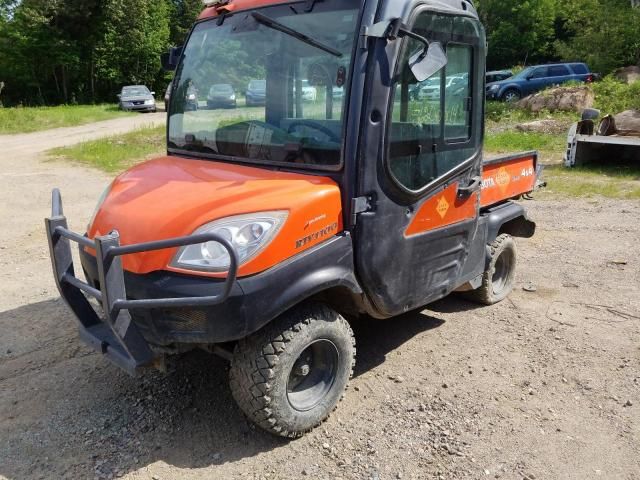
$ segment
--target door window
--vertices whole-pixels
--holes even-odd
[[[413,39],[407,39],[397,69],[391,109],[391,121],[388,127],[388,164],[391,175],[399,184],[411,191],[421,190],[470,158],[478,147],[472,124],[473,89],[474,43],[481,34],[472,19],[427,13],[423,13],[417,19],[413,30],[431,41],[440,41],[446,48],[448,63],[444,69],[422,82],[417,82],[409,67],[408,60],[417,51],[423,48],[423,44]]]
[[[531,79],[535,79],[544,78],[548,76],[548,68],[546,67],[540,67],[535,69],[534,69],[529,78]]]

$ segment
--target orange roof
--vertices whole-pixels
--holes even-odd
[[[221,14],[238,11],[252,9],[286,2],[288,0],[231,0],[227,2],[220,2],[204,9],[199,16],[199,20],[207,18],[215,17]]]

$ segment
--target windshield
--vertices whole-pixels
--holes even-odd
[[[145,87],[124,87],[122,90],[122,95],[125,96],[148,95],[151,92]]]
[[[221,23],[217,18],[196,24],[184,51],[183,60],[175,79],[177,86],[169,106],[169,150],[196,152],[215,157],[263,163],[305,164],[322,167],[339,165],[343,132],[345,95],[335,93],[335,87],[341,87],[346,83],[356,34],[359,6],[359,0],[327,0],[309,7],[309,2],[299,2],[262,8],[255,12],[242,12],[226,17]],[[234,101],[222,109],[207,100],[205,92],[222,92],[223,88],[235,94]],[[262,91],[262,97],[249,96],[250,91]]]

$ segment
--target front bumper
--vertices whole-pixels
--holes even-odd
[[[154,309],[214,306],[226,301],[235,285],[238,267],[238,256],[232,245],[219,235],[208,233],[138,244],[120,246],[118,233],[114,231],[107,235],[91,240],[68,229],[59,191],[55,189],[52,195],[52,216],[45,219],[48,242],[54,275],[59,292],[74,314],[79,324],[81,338],[87,345],[100,352],[115,364],[133,375],[138,369],[153,362],[154,355],[147,341],[130,313]],[[124,274],[120,257],[129,254],[201,243],[208,241],[218,241],[229,253],[231,260],[228,274],[213,294],[209,293],[202,296],[150,297],[132,299],[126,292]],[[70,241],[77,242],[82,248],[87,247],[96,250],[96,279],[92,281],[93,286],[75,277]],[[96,299],[102,308],[96,309],[86,296]]]
[[[232,246],[224,239],[212,234],[201,234],[141,244],[120,246],[117,232],[91,240],[67,229],[66,219],[63,215],[59,191],[54,190],[52,216],[45,220],[54,274],[59,291],[77,319],[82,339],[118,366],[133,374],[141,367],[153,362],[152,346],[170,346],[178,344],[214,344],[238,340],[258,330],[274,318],[313,295],[338,287],[359,297],[363,294],[354,274],[353,249],[350,235],[345,232],[298,254],[261,273],[237,279],[237,255]],[[232,258],[232,264],[226,279],[220,279],[162,271],[140,274],[124,271],[119,257],[126,254],[198,243],[217,240],[228,250]],[[70,240],[80,244],[80,256],[87,284],[74,276]],[[93,297],[101,304],[102,311],[87,300],[86,296]],[[85,252],[85,246],[95,250],[95,255]]]
[[[134,111],[153,111],[157,108],[155,103],[150,105],[142,104],[137,105],[128,103],[126,104],[122,104],[122,108],[125,110]]]

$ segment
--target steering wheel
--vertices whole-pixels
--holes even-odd
[[[298,126],[305,126],[311,128],[320,132],[328,136],[330,140],[340,144],[340,137],[334,133],[331,129],[317,122],[309,120],[296,120],[291,123],[288,127],[287,132],[290,133]]]

